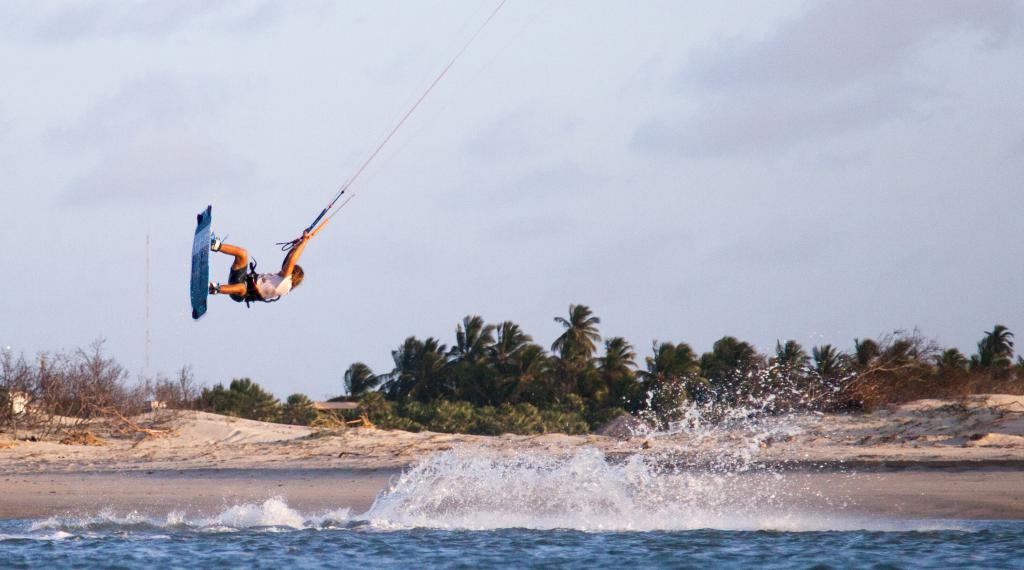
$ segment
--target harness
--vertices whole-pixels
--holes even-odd
[[[257,302],[269,303],[279,301],[280,297],[269,300],[265,299],[260,295],[256,286],[256,281],[260,273],[256,272],[257,263],[254,258],[249,264],[249,267],[244,279],[246,286],[246,292],[242,299],[245,303],[247,308],[251,308],[250,303]]]

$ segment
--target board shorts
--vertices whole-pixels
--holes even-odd
[[[247,283],[247,295],[230,294],[230,298],[237,302],[244,302],[248,293],[250,293],[249,289],[253,288],[251,283],[247,279],[248,267],[243,267],[238,269],[231,269],[230,272],[228,282],[230,284],[243,283]]]

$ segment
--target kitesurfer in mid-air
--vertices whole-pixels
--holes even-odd
[[[300,285],[304,277],[304,272],[297,262],[312,234],[305,230],[302,237],[297,240],[285,258],[280,272],[259,274],[249,264],[248,252],[243,248],[225,243],[215,236],[211,239],[211,250],[234,256],[227,284],[209,283],[209,294],[227,294],[236,302],[275,301]]]

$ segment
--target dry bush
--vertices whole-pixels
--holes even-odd
[[[69,445],[96,446],[102,446],[107,444],[103,440],[97,437],[92,433],[88,431],[75,431],[70,433],[59,441],[60,444]]]
[[[923,397],[935,397],[934,388],[929,381],[934,375],[934,369],[931,363],[941,347],[933,340],[925,337],[916,329],[910,332],[897,331],[878,340],[878,354],[867,362],[859,363],[854,375],[840,389],[835,402],[836,407],[847,409],[873,409],[883,405],[903,402]]]
[[[939,376],[943,397],[960,398],[976,394],[1005,394],[1024,395],[1024,373],[994,375],[982,372],[967,372],[957,375]]]
[[[312,438],[318,438],[339,435],[349,428],[345,421],[333,413],[329,412],[319,412],[317,416],[309,425],[313,430],[310,436]]]
[[[161,374],[152,379],[145,379],[141,385],[141,390],[146,400],[153,400],[163,402],[169,410],[190,410],[198,408],[198,403],[201,393],[201,387],[196,383],[191,367],[184,366],[177,373],[176,378],[172,379]]]
[[[33,368],[22,355],[16,358],[9,352],[5,350],[0,357],[0,426],[7,426],[22,418],[15,417],[12,403],[12,399],[15,394],[25,394],[31,398],[36,383]]]
[[[112,412],[125,416],[133,415],[148,409],[147,400],[148,390],[145,384],[129,386],[127,372],[114,358],[103,354],[103,340],[97,340],[86,349],[40,353],[32,364],[22,355],[16,358],[6,351],[0,359],[0,391],[4,396],[3,410],[0,414],[0,426],[14,424],[46,433],[80,430],[92,421],[110,417]],[[24,413],[17,418],[11,417],[10,395],[20,391],[28,396],[29,404]]]
[[[883,405],[904,403],[912,400],[928,398],[958,399],[975,394],[991,393],[1024,394],[1024,374],[1016,370],[984,371],[969,371],[965,368],[956,370],[944,370],[934,365],[941,350],[938,344],[915,331],[909,332],[898,332],[878,340],[878,354],[860,366],[842,388],[833,409],[872,409]]]
[[[38,392],[42,409],[53,415],[77,418],[86,421],[102,416],[102,411],[113,408],[127,414],[138,413],[143,407],[141,395],[138,390],[127,387],[127,372],[114,358],[103,355],[103,341],[99,340],[91,344],[88,350],[78,349],[70,353],[59,352],[52,355],[44,353],[39,357]]]

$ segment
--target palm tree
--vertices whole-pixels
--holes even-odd
[[[855,368],[860,371],[868,369],[879,355],[881,351],[878,342],[871,339],[854,339],[855,351],[854,350],[853,363]]]
[[[552,389],[548,381],[551,368],[551,360],[542,347],[532,343],[528,343],[517,350],[510,356],[507,363],[506,390],[505,402],[513,404],[523,401],[539,402],[553,398]]]
[[[774,356],[769,357],[767,374],[758,376],[751,384],[750,394],[761,407],[767,411],[780,412],[790,410],[803,402],[807,395],[807,384],[810,368],[810,358],[804,348],[796,340],[787,340],[784,344],[777,339]]]
[[[500,402],[501,395],[497,381],[497,372],[489,360],[493,353],[495,325],[486,324],[481,316],[465,316],[456,329],[456,343],[449,352],[448,356],[450,363],[448,374],[453,393],[450,395],[454,399],[467,400],[476,405],[487,405]]]
[[[751,382],[764,361],[753,346],[730,336],[725,336],[714,343],[711,352],[702,355],[700,361],[701,376],[707,379],[715,390],[717,398],[728,403],[736,403],[742,392],[749,389]]]
[[[1014,334],[1008,330],[1008,328],[1002,325],[995,325],[993,331],[986,333],[985,340],[993,352],[1000,356],[1012,357],[1014,350]]]
[[[1006,371],[1012,364],[1012,359],[1014,351],[1014,335],[1005,326],[996,324],[992,331],[986,333],[982,340],[978,342],[978,353],[971,358],[971,368],[983,371]]]
[[[844,358],[843,354],[830,344],[827,344],[812,348],[812,353],[815,374],[821,379],[826,380],[834,379],[842,374],[842,365]]]
[[[355,362],[346,371],[344,375],[344,385],[349,396],[360,396],[366,392],[378,386],[383,379],[373,374],[372,370],[365,364],[361,362]]]
[[[771,359],[770,363],[775,366],[786,369],[797,370],[805,368],[809,365],[810,359],[801,345],[796,340],[788,340],[784,345],[777,341],[775,350],[776,352],[775,356]]]
[[[614,375],[620,375],[630,373],[636,366],[635,360],[636,354],[631,344],[622,337],[613,337],[605,341],[605,352],[604,356],[600,357],[598,367],[604,373]]]
[[[645,358],[646,370],[638,373],[644,380],[646,385],[653,387],[668,381],[696,375],[699,371],[699,364],[696,354],[690,346],[684,342],[677,345],[669,342],[659,343],[655,340],[652,344],[653,356]]]
[[[918,361],[920,356],[919,350],[911,338],[899,337],[891,341],[881,352],[878,359],[888,368],[908,365],[912,365]]]
[[[558,402],[563,403],[563,399],[573,394],[597,395],[593,391],[598,388],[599,379],[592,361],[592,357],[601,338],[596,326],[600,321],[586,305],[569,305],[569,319],[558,317],[554,319],[566,329],[552,344],[552,349],[558,356],[553,362],[554,366],[552,372],[553,380],[560,390],[553,395]]]
[[[486,324],[481,316],[465,316],[461,324],[457,325],[456,338],[456,343],[451,349],[450,354],[454,362],[466,362],[477,363],[487,356],[489,350],[495,341],[494,337],[495,325]]]
[[[674,420],[681,410],[682,405],[693,396],[693,392],[703,381],[697,377],[700,367],[696,354],[690,346],[684,342],[677,344],[667,342],[659,343],[655,340],[652,344],[653,355],[645,359],[646,369],[637,373],[643,381],[643,387],[652,395],[650,404],[653,411],[664,421]]]
[[[383,388],[391,400],[403,401],[409,398],[427,402],[452,393],[452,387],[445,374],[447,365],[446,348],[437,339],[430,337],[422,341],[414,337],[408,337],[401,347],[391,352],[395,366]]]
[[[605,341],[605,354],[598,359],[598,369],[606,389],[608,405],[617,408],[624,408],[630,411],[636,411],[642,404],[642,387],[636,378],[634,371],[636,367],[636,354],[632,345],[621,337],[613,337]]]
[[[590,357],[596,351],[596,343],[602,340],[597,328],[600,321],[587,306],[571,304],[569,308],[569,318],[555,317],[555,321],[562,325],[565,329],[562,335],[557,338],[552,345],[552,350],[559,354],[563,361],[579,364],[589,362]]]
[[[969,361],[957,348],[948,348],[939,355],[934,358],[936,366],[940,374],[958,374],[966,372],[968,367]]]
[[[499,364],[507,363],[509,359],[533,340],[531,336],[523,332],[520,326],[510,321],[506,321],[499,324],[496,330],[496,340],[490,348],[492,358]]]

